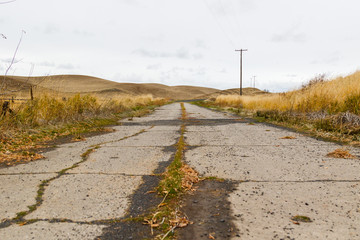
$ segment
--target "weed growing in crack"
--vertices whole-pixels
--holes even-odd
[[[185,227],[191,223],[185,214],[179,210],[179,205],[181,196],[188,191],[192,190],[193,184],[199,181],[197,172],[187,165],[183,163],[184,154],[186,147],[185,138],[187,115],[185,107],[183,103],[181,103],[181,110],[182,114],[181,119],[183,123],[180,128],[180,137],[176,145],[176,151],[173,160],[163,175],[163,179],[160,182],[157,188],[158,193],[163,196],[163,200],[157,207],[153,209],[152,214],[143,218],[143,223],[150,225],[152,234],[153,233],[154,228],[163,233],[156,236],[156,239],[173,239],[176,235],[174,231],[177,228]]]

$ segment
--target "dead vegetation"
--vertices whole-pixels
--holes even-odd
[[[313,222],[309,217],[300,215],[296,215],[296,216],[291,217],[291,221],[295,224],[299,225],[301,221],[302,222],[305,223],[309,223]]]
[[[199,182],[199,174],[192,168],[189,165],[185,164],[184,163],[180,170],[183,172],[182,187],[184,189],[187,191],[193,191],[193,185]]]
[[[360,146],[360,71],[345,77],[339,77],[331,80],[327,79],[325,75],[319,75],[312,79],[298,90],[290,91],[285,93],[254,95],[256,96],[222,95],[218,96],[214,102],[207,102],[200,105],[224,109],[230,107],[230,110],[236,109],[233,113],[254,117],[260,121],[265,121],[275,123],[284,126],[294,128],[301,131],[309,132],[315,136]]]
[[[296,139],[296,137],[292,136],[285,136],[283,137],[279,138],[281,139]]]
[[[309,81],[309,83],[304,85],[301,89],[284,93],[249,96],[243,96],[241,97],[237,95],[219,96],[215,102],[219,105],[226,106],[241,107],[248,110],[256,110],[269,111],[273,110],[282,112],[287,111],[303,113],[307,113],[324,111],[329,114],[333,114],[347,111],[354,114],[360,114],[360,72],[356,72],[346,77],[341,77],[331,80],[326,81],[321,77],[319,81],[318,77]]]
[[[32,100],[28,100],[20,102],[10,103],[11,112],[6,112],[0,116],[0,164],[4,165],[8,165],[36,160],[42,158],[37,149],[42,148],[45,143],[61,137],[72,136],[74,141],[80,141],[84,140],[83,134],[86,133],[100,131],[110,131],[104,126],[109,125],[116,125],[118,120],[123,117],[132,116],[140,116],[149,112],[154,106],[163,104],[167,101],[163,99],[154,99],[151,95],[137,96],[119,96],[110,100],[104,100],[88,95],[83,96],[76,94],[68,98],[64,98],[56,97],[44,94],[42,97],[37,97]]]
[[[183,195],[189,192],[195,191],[194,184],[199,182],[199,177],[197,172],[188,165],[183,162],[184,154],[186,147],[184,136],[185,131],[186,131],[184,123],[180,128],[181,135],[176,146],[177,149],[173,160],[166,170],[157,188],[158,193],[163,196],[162,202],[154,209],[152,214],[144,218],[143,224],[149,225],[151,230],[151,234],[155,235],[154,229],[157,229],[157,234],[154,239],[173,239],[175,236],[175,228],[183,228],[193,223],[190,221],[186,214],[180,211],[180,200]],[[182,113],[181,119],[184,121],[187,120],[187,114],[183,103],[181,103]]]
[[[336,150],[327,154],[327,157],[335,158],[352,159],[356,159],[356,157],[351,154],[350,153],[348,150],[344,149],[336,149]]]

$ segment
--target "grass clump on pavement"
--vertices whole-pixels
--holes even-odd
[[[309,218],[310,217],[299,215],[295,215],[297,216],[294,216],[290,219],[293,221],[297,223],[299,222],[303,222],[308,223],[313,221]]]
[[[184,153],[186,146],[184,135],[186,129],[185,122],[181,126],[180,131],[181,135],[176,145],[176,151],[173,160],[163,175],[163,179],[161,180],[157,189],[158,193],[163,196],[163,201],[153,210],[153,214],[144,218],[144,223],[150,225],[152,233],[154,228],[160,231],[160,234],[154,239],[173,239],[175,235],[174,229],[185,227],[191,223],[185,214],[179,210],[180,200],[181,196],[188,191],[192,190],[193,183],[199,182],[198,173],[189,166],[183,163]],[[182,114],[181,121],[186,121],[187,117],[186,111],[183,103],[181,103]]]
[[[177,151],[176,151],[174,159],[166,171],[164,179],[160,182],[158,189],[159,192],[168,196],[168,198],[172,198],[172,197],[177,195],[178,193],[182,191],[182,179],[184,175],[181,169],[183,165],[182,161],[185,148],[184,136],[182,135],[179,140],[177,144]],[[181,127],[184,128],[184,126]]]
[[[349,151],[345,149],[336,149],[336,150],[327,154],[327,157],[337,158],[352,159],[356,159],[356,157],[349,153]]]

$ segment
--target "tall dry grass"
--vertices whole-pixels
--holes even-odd
[[[77,94],[68,98],[54,97],[47,95],[30,100],[23,103],[12,106],[13,113],[0,118],[0,128],[2,129],[11,127],[15,128],[20,127],[34,127],[46,125],[54,125],[58,124],[76,122],[98,117],[106,118],[119,113],[139,107],[153,104],[157,104],[164,99],[154,99],[152,95],[130,96],[120,96],[110,99],[103,99],[89,95],[82,96]]]
[[[104,127],[111,124],[116,124],[119,118],[126,117],[141,116],[149,112],[153,105],[161,105],[166,103],[166,99],[154,99],[151,95],[135,96],[122,96],[110,99],[105,99],[99,98],[89,95],[83,95],[77,94],[70,97],[59,97],[44,94],[43,96],[37,97],[33,100],[29,100],[20,104],[16,103],[11,103],[11,108],[12,112],[7,112],[5,116],[0,115],[0,164],[10,165],[35,160],[43,157],[34,151],[44,143],[55,139],[61,136],[72,136],[73,140],[78,141],[84,139],[82,135],[86,133],[100,131],[105,131]],[[0,100],[0,107],[3,105]]]
[[[331,114],[348,111],[355,114],[360,114],[360,71],[359,71],[345,77],[339,77],[333,80],[315,83],[301,89],[284,93],[253,96],[222,95],[217,97],[215,103],[223,106],[240,107],[251,110],[267,110],[290,111],[295,111],[305,113],[322,111]]]

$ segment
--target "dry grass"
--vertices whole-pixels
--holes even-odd
[[[286,136],[284,137],[279,138],[281,139],[296,139],[296,137],[292,136]]]
[[[1,126],[2,128],[21,127],[36,127],[46,125],[53,125],[61,123],[65,123],[84,120],[96,117],[106,117],[123,112],[130,109],[136,109],[145,106],[162,102],[165,100],[163,99],[154,99],[151,95],[131,96],[120,96],[107,100],[88,95],[81,96],[80,94],[76,94],[68,98],[52,97],[46,94],[41,97],[35,98],[32,102],[31,100],[23,102],[20,104],[12,104],[13,114],[7,114],[6,117],[0,119]]]
[[[349,153],[349,151],[345,149],[336,149],[336,150],[327,154],[327,157],[337,158],[350,159],[355,159],[356,157]]]
[[[166,99],[154,99],[151,95],[131,96],[119,96],[110,100],[106,99],[102,99],[89,95],[84,95],[76,94],[68,98],[54,97],[45,94],[41,97],[16,104],[11,104],[12,113],[8,113],[4,116],[0,116],[0,163],[13,163],[36,160],[41,158],[42,156],[36,153],[36,149],[41,148],[43,143],[64,136],[73,136],[73,140],[79,141],[84,140],[83,133],[98,131],[103,131],[105,125],[116,124],[118,119],[122,117],[129,117],[140,116],[150,111],[149,106],[166,104]]]
[[[235,112],[244,114],[255,117],[261,121],[267,121],[289,127],[308,132],[315,136],[360,146],[360,71],[345,77],[340,77],[330,80],[326,80],[322,74],[314,78],[308,83],[303,85],[301,89],[284,93],[272,94],[265,94],[253,96],[224,95],[218,96],[214,102],[210,101],[200,104],[209,107],[220,107],[221,109],[236,110]]]
[[[355,73],[345,77],[340,77],[330,81],[318,82],[310,85],[299,90],[291,91],[286,93],[249,96],[244,96],[242,97],[234,95],[217,97],[215,102],[220,105],[225,106],[242,107],[251,110],[267,110],[290,111],[296,111],[304,113],[312,112],[325,111],[330,114],[349,111],[355,114],[360,114],[360,72],[355,72]]]

